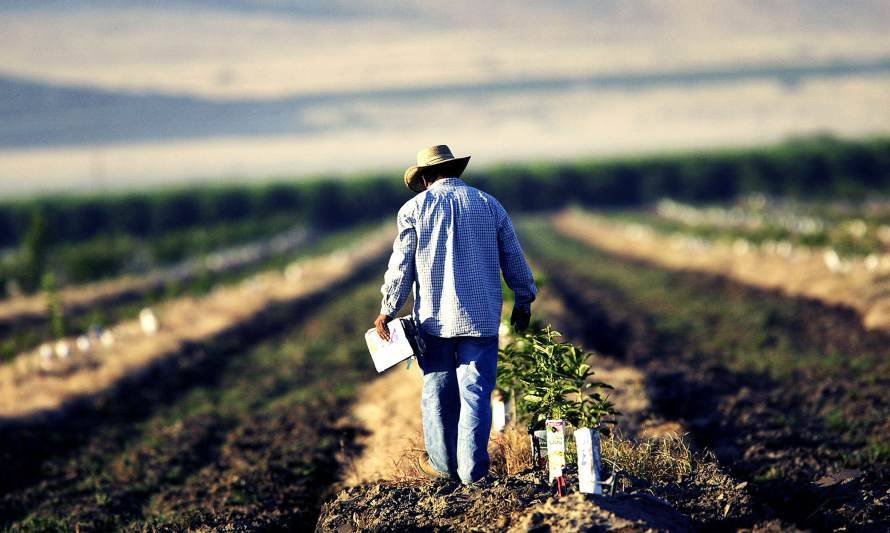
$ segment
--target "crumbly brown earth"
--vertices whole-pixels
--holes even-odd
[[[414,364],[407,370],[404,362],[387,371],[359,390],[350,416],[343,421],[348,425],[365,428],[365,432],[358,436],[355,446],[362,451],[345,468],[344,482],[348,487],[380,480],[390,479],[406,468],[406,460],[414,456],[413,451],[422,444],[422,425],[420,415],[420,405],[422,381],[418,365]]]
[[[379,279],[354,288],[359,277],[306,305],[287,310],[293,320],[270,330],[247,329],[213,341],[187,346],[179,357],[53,420],[0,426],[0,454],[6,467],[0,481],[0,526],[15,530],[296,530],[405,529],[438,530],[702,530],[887,529],[890,495],[882,444],[890,441],[885,402],[888,338],[863,330],[856,313],[696,274],[673,273],[607,256],[593,263],[583,250],[558,261],[530,239],[522,240],[537,266],[548,275],[539,311],[556,302],[547,313],[570,340],[598,350],[599,378],[620,385],[625,435],[635,437],[687,432],[698,449],[676,476],[627,464],[616,498],[590,498],[572,494],[556,501],[539,471],[497,475],[475,486],[417,482],[395,462],[417,446],[404,437],[418,429],[417,375],[398,367],[359,393],[352,388],[375,377],[361,339],[369,321],[355,309],[373,309],[379,299]],[[776,356],[775,344],[795,355],[778,374],[746,367],[762,355]],[[382,448],[393,453],[361,467],[361,458]],[[763,309],[757,328],[743,327],[753,309]],[[631,279],[603,277],[607,268]],[[833,353],[850,354],[838,361],[820,356]],[[396,479],[369,481],[395,472]],[[358,484],[340,491],[344,479]],[[662,290],[667,297],[640,296]],[[568,467],[570,488],[577,483]],[[389,416],[403,425],[386,424]]]
[[[619,494],[613,497],[586,496],[579,493],[575,493],[562,498],[551,497],[541,505],[530,508],[518,516],[510,531],[604,531],[608,530],[633,531],[653,531],[686,532],[694,529],[690,520],[663,502],[648,494]]]
[[[380,482],[370,485],[354,487],[341,492],[323,508],[318,524],[318,531],[402,531],[406,530],[437,531],[455,530],[464,531],[588,531],[607,530],[640,531],[689,531],[694,528],[691,521],[666,503],[651,495],[636,491],[611,497],[588,496],[577,493],[555,498],[541,471],[529,470],[519,474],[503,478],[488,478],[468,487],[451,482],[428,482],[411,484],[402,482]],[[577,478],[571,471],[568,476],[569,485],[576,484]]]
[[[626,231],[619,223],[576,210],[567,210],[554,218],[554,224],[563,233],[619,256],[647,261],[664,268],[689,270],[721,275],[743,284],[764,289],[777,289],[792,297],[800,296],[824,302],[828,305],[839,305],[856,309],[863,325],[868,329],[890,330],[890,298],[887,291],[888,272],[868,271],[863,265],[858,265],[849,272],[835,273],[826,265],[822,249],[798,248],[790,258],[753,248],[743,254],[736,253],[730,242],[697,242],[698,246],[690,248],[674,241],[671,236],[659,234],[655,231],[638,224],[636,231]]]
[[[344,418],[344,424],[366,428],[366,432],[358,436],[356,446],[363,451],[345,467],[344,485],[350,486],[381,480],[389,480],[411,470],[410,461],[422,445],[422,426],[420,414],[422,380],[418,365],[413,364],[409,370],[406,364],[402,363],[380,375],[374,380],[360,388],[350,416]],[[645,389],[645,376],[637,369],[608,358],[594,356],[594,364],[597,378],[614,386],[615,390],[610,392],[610,398],[622,414],[620,429],[625,436],[636,437],[645,419],[647,425],[643,436],[655,437],[666,434],[680,435],[685,431],[678,423],[650,419],[650,402]],[[546,286],[539,292],[535,313],[559,324],[565,321],[565,307]]]
[[[553,290],[563,298],[571,321],[564,326],[568,333],[582,339],[584,344],[638,368],[647,376],[646,385],[656,415],[682,422],[697,445],[711,449],[734,477],[747,483],[747,490],[766,511],[764,518],[777,517],[803,528],[830,529],[845,527],[884,531],[890,524],[890,478],[886,443],[890,441],[886,392],[890,379],[886,371],[890,356],[890,335],[863,328],[860,316],[853,310],[740,285],[721,277],[695,272],[668,272],[643,263],[580,248],[548,233],[546,239],[566,257],[559,257],[534,245],[530,247],[547,273]],[[757,329],[746,329],[748,318],[738,314],[757,307]],[[746,527],[761,526],[763,517],[752,516],[740,523]],[[784,355],[787,360],[756,360]]]
[[[570,495],[558,499],[546,482],[546,474],[538,468],[507,476],[499,464],[493,466],[491,477],[471,487],[445,482],[431,482],[420,477],[412,465],[423,442],[419,413],[421,376],[401,366],[387,372],[360,390],[348,423],[367,429],[357,439],[361,452],[345,466],[345,488],[323,507],[317,528],[321,531],[477,530],[482,531],[573,531],[577,530],[684,531],[702,527],[732,527],[765,513],[754,507],[744,485],[726,474],[707,456],[696,457],[689,473],[679,480],[645,479],[626,472],[620,476],[620,489],[615,497],[588,497],[576,492],[577,480],[572,464],[567,467]],[[645,376],[638,370],[602,356],[594,356],[597,378],[617,386],[612,397],[622,414],[620,430],[624,437],[655,438],[682,435],[685,428],[678,422],[663,419],[652,410],[645,386]],[[536,312],[558,325],[569,324],[568,310],[548,286],[540,291]],[[501,460],[500,439],[493,439],[490,450],[496,462]],[[507,453],[528,453],[527,447],[515,447]]]
[[[359,429],[334,423],[349,407],[355,384],[373,376],[362,337],[368,320],[353,313],[356,305],[372,307],[379,298],[376,281],[354,287],[369,275],[367,268],[312,299],[284,309],[290,321],[270,320],[265,328],[242,330],[220,339],[192,346],[169,363],[137,377],[109,394],[83,402],[54,419],[41,419],[0,426],[0,457],[5,465],[0,484],[0,525],[16,531],[203,530],[294,530],[310,528],[315,524],[321,500],[340,475],[340,467],[356,450],[351,446]],[[384,265],[375,263],[374,273]]]

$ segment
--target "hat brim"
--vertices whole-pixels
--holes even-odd
[[[427,165],[417,165],[410,167],[405,171],[404,180],[407,187],[414,192],[420,193],[425,189],[420,175],[421,171],[433,168],[453,167],[454,177],[459,177],[463,173],[467,166],[471,156],[465,156]]]

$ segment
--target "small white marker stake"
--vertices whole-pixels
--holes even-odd
[[[41,359],[48,360],[52,358],[54,354],[53,346],[47,343],[43,343],[39,348],[39,352]]]
[[[139,318],[141,327],[144,333],[148,335],[153,335],[159,331],[159,322],[157,317],[151,308],[145,308],[140,311]]]
[[[565,425],[563,420],[546,420],[545,424],[547,435],[547,454],[549,470],[549,477],[548,482],[552,484],[553,480],[563,475],[563,468],[565,465]]]
[[[60,359],[65,359],[71,355],[71,350],[69,345],[66,340],[59,340],[55,345],[55,352],[56,356]]]
[[[101,344],[105,347],[109,347],[114,344],[115,340],[113,333],[109,330],[104,330],[100,336],[100,340]]]
[[[88,336],[84,335],[80,335],[82,336],[77,337],[76,342],[77,349],[81,352],[89,352],[92,346],[92,343]]]
[[[576,443],[578,462],[579,489],[582,493],[602,495],[601,476],[600,443],[599,431],[586,428],[577,428],[574,433]]]
[[[503,394],[499,391],[495,391],[492,396],[491,400],[492,418],[492,427],[495,432],[503,432],[506,426],[506,406],[503,400]]]

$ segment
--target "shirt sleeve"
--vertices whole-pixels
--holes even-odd
[[[537,291],[532,272],[525,258],[509,216],[504,208],[498,204],[496,207],[499,213],[498,234],[499,260],[502,272],[507,285],[515,294],[515,306],[528,308],[535,299]]]
[[[392,317],[405,303],[415,280],[415,255],[417,244],[417,236],[413,217],[404,208],[399,211],[397,218],[398,233],[393,245],[393,251],[390,258],[381,291],[383,296],[380,313]]]

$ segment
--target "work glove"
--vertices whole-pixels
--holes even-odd
[[[513,309],[510,320],[511,324],[516,331],[523,331],[528,328],[531,316],[530,306],[520,306],[516,305]]]

